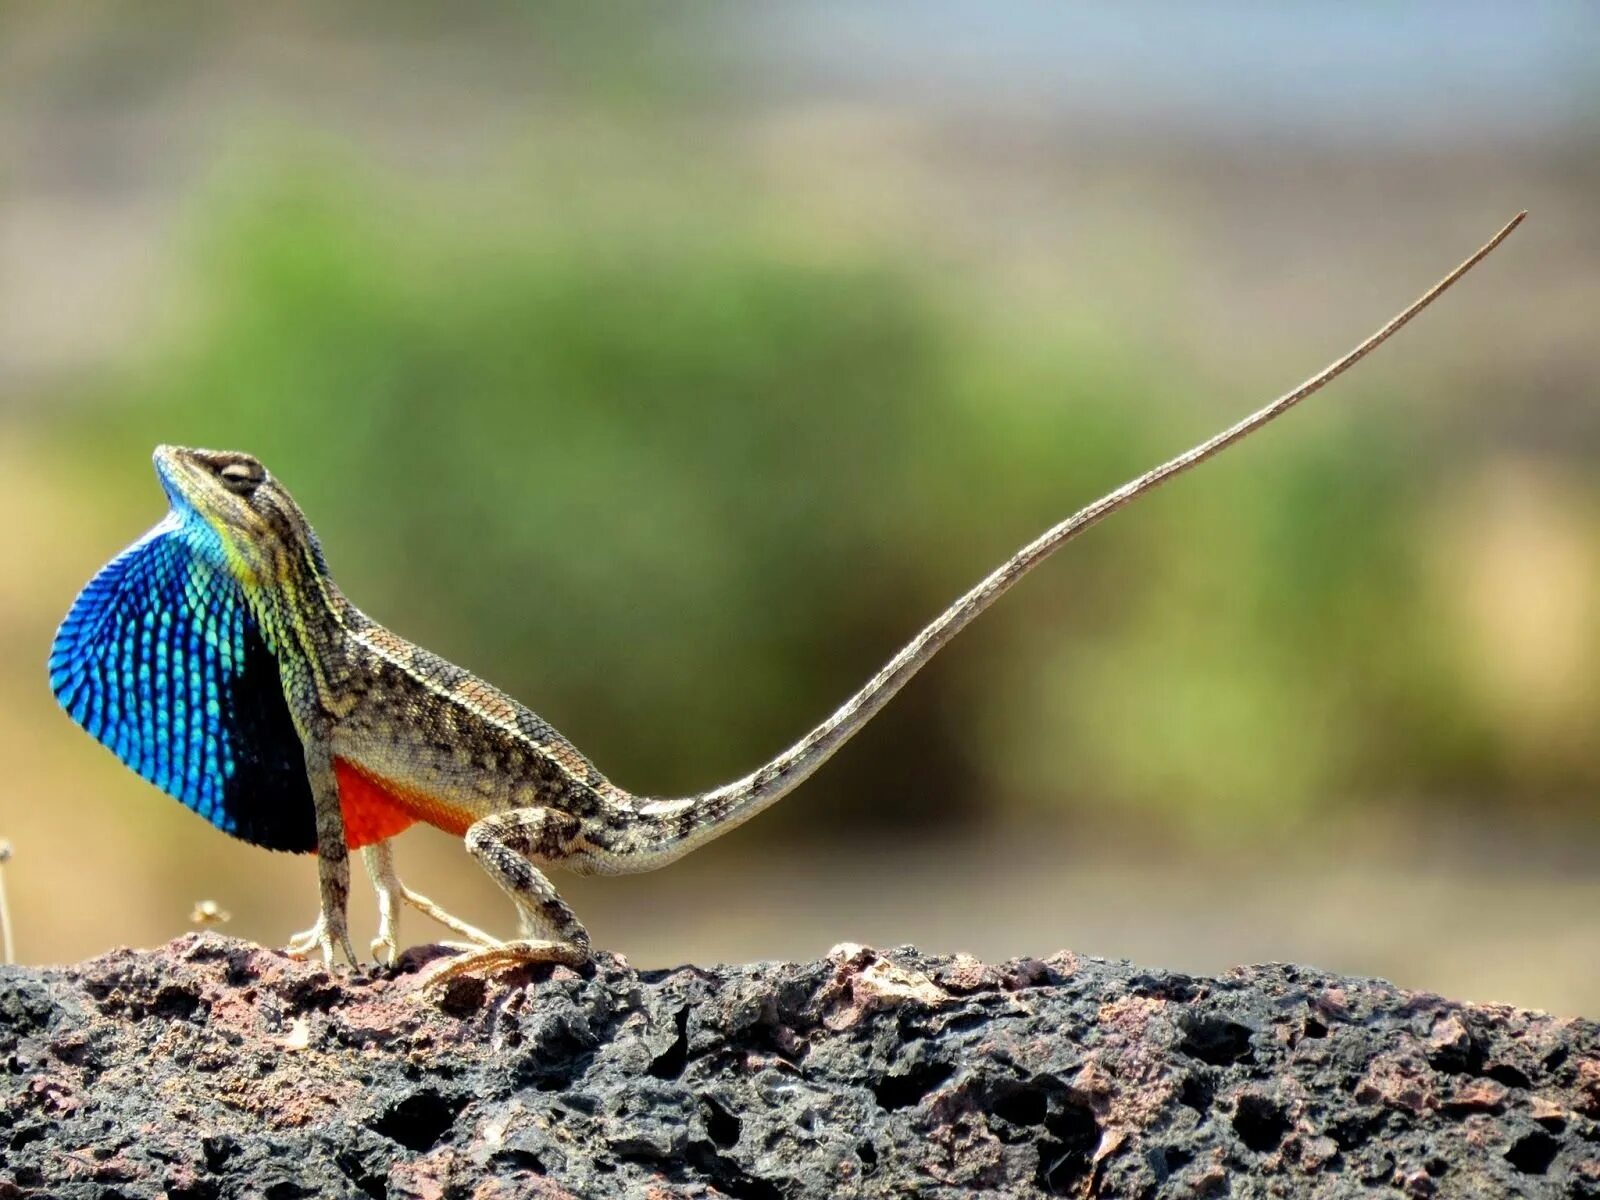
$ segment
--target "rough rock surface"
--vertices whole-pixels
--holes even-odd
[[[1068,955],[1000,964],[844,947],[822,962],[639,972],[603,956],[589,976],[547,967],[485,985],[460,980],[435,1004],[419,990],[430,952],[409,957],[395,974],[339,974],[209,933],[151,951],[119,951],[70,969],[4,969],[0,984],[0,1197],[294,1198],[693,1197],[1217,1196],[1600,1197],[1600,1026],[1507,1008],[1472,1007],[1381,983],[1271,965],[1204,980]]]

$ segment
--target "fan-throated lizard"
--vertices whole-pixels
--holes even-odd
[[[1052,552],[1115,510],[1251,433],[1315,392],[1383,342],[1494,248],[1523,219],[1521,214],[1437,285],[1344,357],[1245,420],[1099,499],[1022,548],[926,626],[845,704],[793,746],[742,779],[697,795],[669,800],[635,796],[612,783],[543,719],[479,678],[404,640],[358,611],[333,583],[317,537],[291,496],[257,459],[243,453],[159,447],[153,459],[171,508],[163,520],[101,570],[83,590],[58,631],[49,659],[50,686],[70,716],[138,773],[232,836],[272,849],[318,854],[321,909],[314,927],[292,938],[290,952],[356,959],[347,934],[348,850],[360,849],[378,894],[380,925],[371,949],[385,963],[396,957],[397,903],[409,903],[462,936],[466,950],[434,978],[540,960],[580,964],[589,954],[589,935],[540,868],[560,866],[580,874],[640,872],[665,865],[749,819],[810,776],[958,632]],[[510,896],[519,914],[520,938],[501,942],[450,915],[400,883],[388,840],[418,820],[463,837],[470,853]]]

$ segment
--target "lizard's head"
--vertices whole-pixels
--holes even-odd
[[[314,535],[296,503],[256,458],[241,452],[194,449],[163,445],[154,450],[154,464],[175,516],[192,532],[195,546],[246,583],[276,583],[308,569],[320,574],[326,569]]]

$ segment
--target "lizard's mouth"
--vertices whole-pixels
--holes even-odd
[[[159,479],[171,505],[180,509],[193,509],[196,472],[195,466],[187,460],[187,451],[183,448],[163,444],[156,447],[152,459]]]
[[[213,474],[202,457],[208,452],[168,445],[159,445],[153,453],[153,463],[172,510],[181,517],[196,516],[214,525],[224,525],[234,528],[246,528],[237,506],[217,485]]]

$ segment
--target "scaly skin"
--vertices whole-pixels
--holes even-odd
[[[361,848],[379,897],[380,928],[372,949],[386,962],[394,958],[397,904],[409,904],[458,932],[468,950],[434,978],[532,961],[583,962],[589,935],[539,868],[556,865],[581,874],[639,872],[662,866],[739,824],[792,790],[867,722],[938,650],[1038,563],[1111,512],[1272,421],[1377,347],[1497,245],[1521,219],[1520,215],[1456,270],[1344,358],[1228,430],[1103,497],[1025,546],[939,616],[831,717],[762,768],[724,787],[681,799],[649,799],[624,792],[539,716],[477,677],[396,636],[355,608],[334,584],[312,528],[290,496],[256,459],[242,453],[160,447],[154,459],[173,512],[91,583],[63,626],[51,659],[52,684],[71,714],[139,771],[230,832],[276,849],[315,848],[319,858],[320,913],[316,926],[291,940],[291,951],[356,959],[347,935],[348,849]],[[470,852],[512,898],[520,917],[520,939],[502,943],[446,913],[399,882],[388,839],[416,820],[464,837]],[[299,746],[285,746],[280,698]],[[305,789],[285,760],[303,756]],[[252,788],[252,769],[265,779],[276,766],[275,783]],[[210,606],[191,618],[185,604]]]

